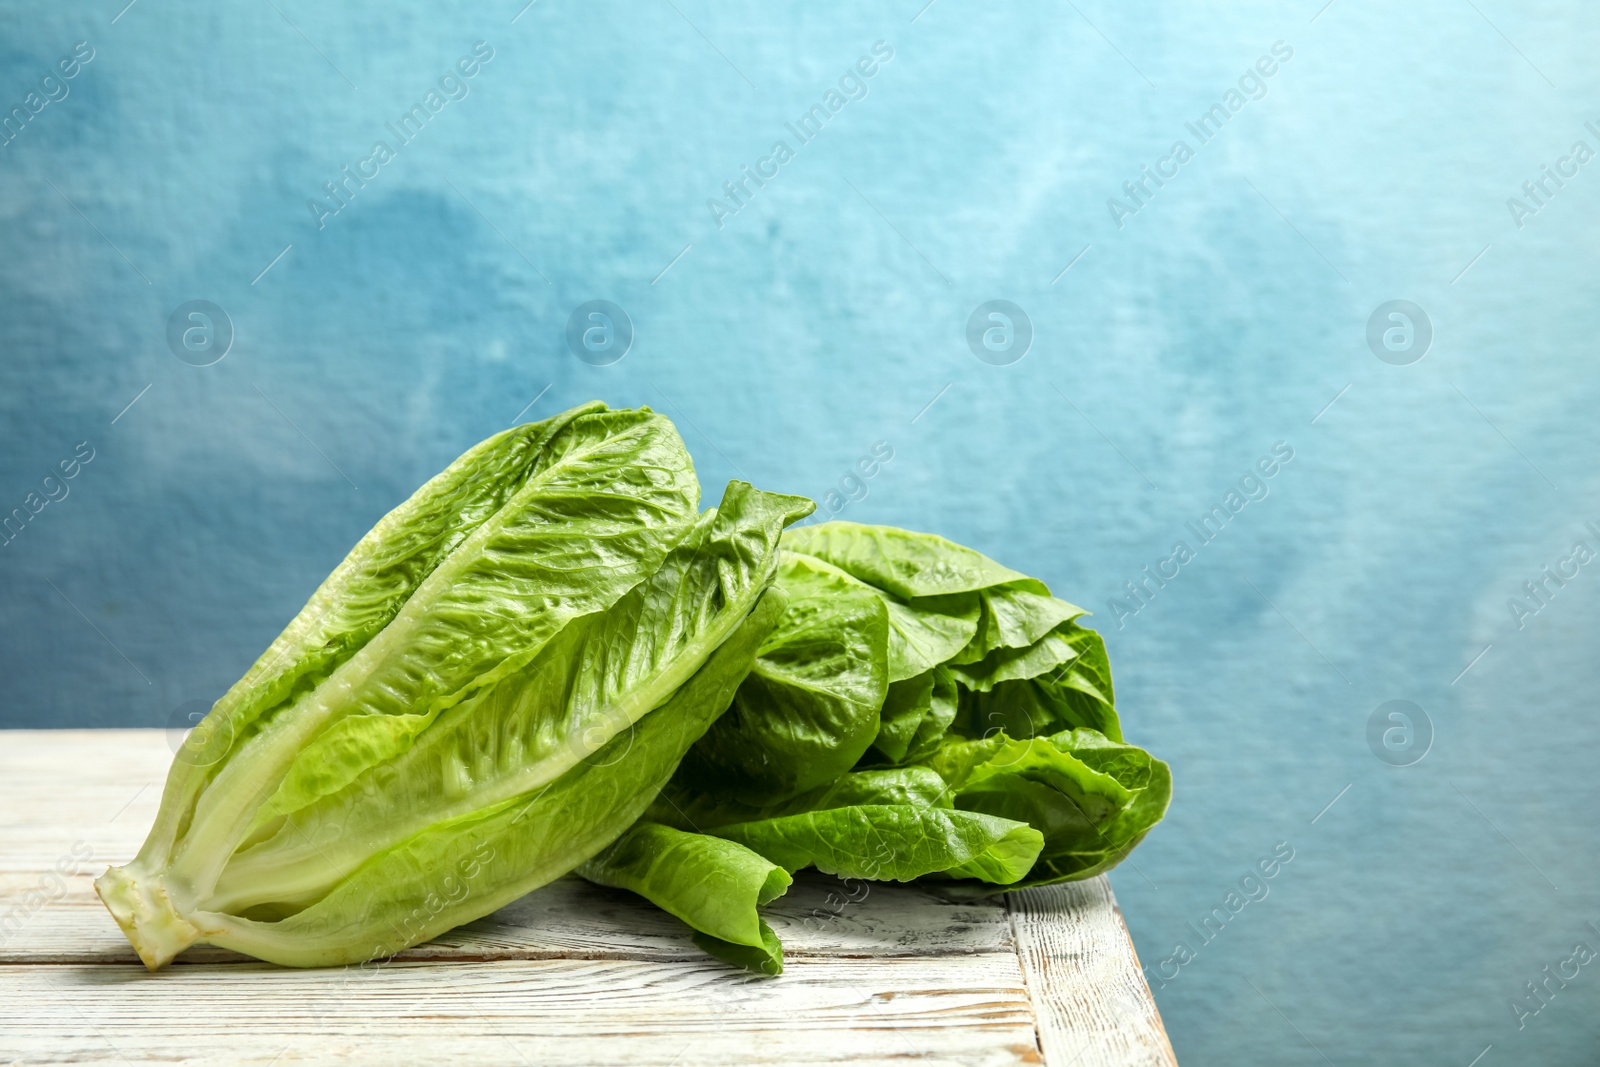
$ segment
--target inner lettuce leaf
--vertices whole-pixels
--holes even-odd
[[[179,751],[152,834],[134,862],[103,875],[96,888],[149,967],[156,968],[197,940],[296,965],[366,959],[395,900],[439,900],[436,870],[418,856],[448,855],[478,834],[495,842],[456,898],[417,925],[415,941],[479,916],[602,849],[643,811],[686,750],[725,707],[778,618],[781,593],[765,600],[777,567],[781,529],[811,511],[811,502],[732,484],[718,511],[697,517],[699,489],[687,452],[671,423],[647,409],[617,412],[591,404],[546,421],[512,429],[473,449],[379,523]],[[551,826],[503,815],[511,809],[555,818]],[[593,765],[601,752],[614,752],[619,771]]]
[[[1094,729],[1117,742],[1122,739],[1107,654],[1100,634],[1070,622],[1059,627],[1028,648],[999,650],[976,664],[950,666],[961,682],[961,712],[951,729],[968,737],[980,737],[996,731],[1023,738],[1080,726]]]
[[[685,760],[687,775],[720,781],[728,794],[757,805],[784,799],[824,783],[849,770],[875,740],[887,687],[888,610],[879,596],[847,576],[803,556],[785,555],[779,575],[789,606],[783,620],[761,650],[755,666],[736,697],[731,711],[711,728]]]
[[[934,672],[931,668],[922,674],[890,684],[879,717],[879,726],[872,748],[891,763],[897,763],[905,758],[922,722],[932,712],[935,682]]]

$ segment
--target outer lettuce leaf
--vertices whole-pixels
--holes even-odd
[[[1026,822],[1045,837],[1036,865],[1017,887],[1086,878],[1116,866],[1163,816],[1171,797],[1171,777],[1167,765],[1134,746],[1113,742],[1093,730],[1080,729],[1028,740],[1013,740],[1000,736],[974,741],[951,738],[925,763],[952,787],[956,807]]]
[[[976,632],[970,644],[950,659],[952,663],[961,664],[977,662],[996,649],[1025,647],[1037,641],[1061,624],[1087,614],[1084,609],[1043,593],[1041,583],[1030,580],[991,587],[980,592],[981,614]]]
[[[871,592],[882,599],[888,612],[888,675],[890,682],[902,681],[923,673],[948,660],[972,641],[977,630],[980,604],[976,593],[960,593],[905,599],[861,579],[817,556],[786,548],[785,555],[810,571],[828,574],[852,589]]]
[[[1067,855],[1057,855],[1046,860],[1029,876],[1040,883],[1087,878],[1111,869],[1128,855],[1165,814],[1171,800],[1172,784],[1170,767],[1137,747],[1109,740],[1092,729],[1078,729],[1052,736],[1051,743],[1095,769],[1114,777],[1134,795],[1102,832],[1102,843],[1112,847]]]
[[[271,807],[282,812],[341,789],[391,749],[328,728],[351,714],[408,716],[407,741],[455,703],[521,670],[555,635],[577,618],[608,608],[656,569],[694,523],[699,489],[681,441],[668,420],[645,410],[596,412],[575,418],[551,438],[525,483],[434,569],[390,622],[318,687],[307,692],[228,759],[196,803],[193,826],[172,851],[174,879],[194,889],[198,906],[260,811],[262,796],[276,794]]]
[[[162,863],[193,815],[195,799],[222,768],[223,761],[301,696],[323,682],[394,618],[419,586],[475,530],[506,505],[545,459],[546,445],[578,418],[607,410],[597,401],[541,422],[513,427],[475,446],[382,519],[355,547],[318,589],[298,615],[249,670],[213,707],[203,726],[191,731],[171,768],[158,817],[140,854],[145,862]]]
[[[736,627],[772,578],[782,527],[804,510],[802,499],[763,493],[734,481],[717,511],[707,513],[655,573],[606,611],[577,619],[522,670],[452,709],[403,754],[358,776],[346,787],[270,825],[270,834],[233,857],[219,880],[211,905],[232,911],[272,904],[281,910],[302,906],[351,873],[370,852],[393,844],[431,824],[537,789],[560,777],[601,743],[664,702]],[[352,835],[363,842],[364,851],[339,846]],[[364,716],[346,721],[383,724],[383,717]]]
[[[674,826],[736,841],[790,871],[810,866],[846,877],[907,881],[924,875],[964,870],[960,877],[982,877],[1001,884],[1024,876],[1044,844],[1037,833],[1018,821],[955,810],[952,787],[934,766],[913,766],[856,771],[843,775],[827,785],[765,808],[729,801],[720,791],[686,785],[683,770],[650,808],[649,817]]]
[[[1015,828],[1004,837],[968,861],[939,872],[932,872],[932,877],[975,880],[984,883],[1009,887],[1015,886],[1035,868],[1041,849],[1041,832],[1025,823],[1018,822]]]
[[[1078,657],[1050,679],[1050,691],[1066,707],[1058,713],[1058,719],[1065,728],[1088,727],[1117,742],[1122,740],[1119,718],[1115,709],[1112,677],[1103,638],[1095,631],[1073,626],[1064,631],[1069,641],[1079,653]]]
[[[815,556],[869,584],[905,600],[970,592],[1015,582],[1045,594],[1043,584],[1004,567],[976,551],[931,534],[837,520],[790,530],[783,541],[785,549]]]
[[[986,651],[1002,647],[1023,647],[1038,641],[1057,626],[1086,614],[1085,610],[1067,602],[1037,591],[1038,582],[1013,582],[983,590],[980,594],[983,607],[983,623],[978,638]]]
[[[977,692],[986,692],[1003,681],[1026,680],[1058,672],[1065,665],[1078,657],[1079,653],[1063,631],[1052,631],[1033,644],[1017,648],[999,648],[990,653],[982,660],[972,664],[955,664],[949,668],[967,689]]]
[[[781,972],[782,954],[775,933],[758,917],[756,909],[783,894],[793,882],[789,873],[742,845],[714,836],[692,833],[649,821],[639,821],[607,849],[578,868],[578,873],[592,882],[634,891],[690,925],[710,941],[738,954],[743,965],[747,957],[755,957],[758,969],[774,974]]]
[[[892,594],[870,586],[883,598],[889,613],[890,633],[889,676],[892,681],[900,681],[926,672],[948,661],[972,640],[978,624],[979,606],[977,597],[972,594],[956,594],[903,601]]]
[[[1112,776],[1098,771],[1042,738],[1023,741],[1010,741],[994,747],[986,760],[976,764],[949,784],[955,788],[955,805],[968,810],[978,810],[1030,823],[1046,835],[1047,852],[1080,851],[1096,846],[1104,829],[1128,803],[1133,794]],[[949,748],[993,745],[985,742],[946,742]]]
[[[720,939],[696,930],[693,936],[694,943],[710,954],[733,965],[770,976],[781,974],[783,967],[783,952],[781,942],[770,926],[758,918],[763,940],[761,946],[755,947]]]
[[[951,791],[941,776],[927,767],[909,766],[892,768],[860,770],[842,776],[824,787],[765,813],[769,816],[794,814],[809,811],[864,805],[908,805],[952,809]]]
[[[614,736],[592,755],[545,788],[434,825],[380,854],[314,904],[281,920],[266,922],[229,914],[198,912],[193,915],[210,943],[290,966],[332,966],[388,955],[489,913],[580,865],[626,830],[668,778],[684,751],[727,706],[761,642],[782,613],[782,591],[770,590],[735,633],[667,703],[643,719],[634,730]]]
[[[1051,630],[1086,613],[1083,609],[1051,596],[1044,583],[1006,568],[978,552],[934,535],[840,520],[790,530],[783,544],[787,551],[808,554],[823,560],[882,591],[891,601],[923,613],[973,619],[962,644],[928,649],[923,657],[907,661],[915,670],[893,671],[890,679],[897,681],[942,663],[975,663],[996,649],[1025,647],[1042,640]]]
[[[712,786],[696,786],[681,769],[652,805],[646,818],[682,829],[709,831],[722,826],[820,810],[863,805],[907,805],[952,809],[951,789],[939,774],[925,765],[853,771],[823,786],[770,806],[743,804]]]
[[[860,804],[718,827],[715,835],[736,841],[790,871],[813,865],[825,873],[876,880],[910,881],[920,876],[954,871],[1004,885],[1026,876],[1043,846],[1043,835],[1025,823],[979,812],[894,804]]]
[[[825,783],[853,766],[874,740],[887,687],[888,617],[882,598],[845,576],[798,555],[784,553],[778,580],[790,601],[787,614],[767,642],[728,715],[717,721],[685,761],[685,772],[693,777],[718,781],[726,794],[751,804],[773,803]]]

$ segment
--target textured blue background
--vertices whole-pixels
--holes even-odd
[[[1113,880],[1183,1064],[1458,1064],[1594,1064],[1600,1044],[1600,960],[1519,1027],[1508,1002],[1581,941],[1600,950],[1596,693],[1600,563],[1586,567],[1520,628],[1507,603],[1596,523],[1596,248],[1600,162],[1591,162],[1519,229],[1505,203],[1600,121],[1597,14],[1589,4],[1474,0],[1174,4],[802,3],[507,3],[440,10],[283,0],[234,8],[114,0],[88,8],[8,3],[0,11],[0,102],[8,112],[81,40],[95,57],[0,153],[0,512],[24,506],[50,467],[86,440],[95,456],[0,554],[0,726],[163,725],[181,705],[221,694],[372,522],[462,450],[495,430],[593,398],[658,407],[679,422],[712,503],[729,477],[822,498],[878,440],[895,456],[840,515],[937,531],[977,547],[1094,609],[1109,639],[1129,736],[1172,761],[1178,789],[1170,817]],[[1295,458],[1137,614],[1117,622],[1109,602],[1199,516],[1280,440]],[[322,230],[307,205],[481,39],[494,57]],[[1154,977],[1179,940],[1280,840],[1296,858],[1174,978]],[[625,360],[599,368],[574,358],[562,339],[570,310],[597,297],[626,308],[637,336]],[[1022,305],[1037,332],[1025,359],[991,367],[966,348],[967,316],[992,297]],[[167,350],[168,315],[195,298],[223,306],[237,334],[226,359],[197,369]],[[1422,305],[1436,334],[1421,362],[1393,367],[1368,350],[1368,315],[1396,297]],[[1368,717],[1387,699],[1414,700],[1433,725],[1426,758],[1395,768],[1368,747]],[[880,39],[894,58],[804,147],[785,129]],[[1294,54],[1208,145],[1184,130],[1278,40]],[[1196,157],[1119,229],[1105,202],[1182,137]],[[797,155],[720,229],[706,201],[782,138]]]

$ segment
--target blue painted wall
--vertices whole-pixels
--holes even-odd
[[[0,10],[0,248],[0,510],[29,516],[0,552],[0,726],[162,725],[235,680],[359,535],[429,475],[488,433],[593,398],[658,407],[679,421],[711,498],[729,477],[842,502],[841,516],[937,531],[983,550],[1093,608],[1109,639],[1129,734],[1174,764],[1173,813],[1113,880],[1184,1064],[1458,1063],[1592,1065],[1600,1042],[1600,961],[1581,967],[1535,1016],[1510,1006],[1581,942],[1600,951],[1595,768],[1600,578],[1595,424],[1600,95],[1596,12],[1576,2],[1238,3],[920,4],[499,3],[491,5],[172,5],[6,3]],[[593,298],[625,308],[635,339],[618,363],[579,360],[564,340],[569,314]],[[974,308],[995,298],[1022,308],[1033,340],[980,361],[965,336]],[[229,350],[196,319],[195,351],[167,343],[173,311],[196,299],[218,305]],[[1282,841],[1294,856],[1234,915],[1227,894]],[[1391,341],[1368,344],[1368,319],[1392,299],[1418,305]],[[879,441],[894,455],[868,483],[841,481]],[[1185,525],[1250,498],[1208,543]],[[788,127],[818,103],[829,121],[807,142]],[[1226,497],[1274,447],[1293,458]],[[1229,920],[1207,943],[1192,930],[1216,906]],[[1127,600],[1144,567],[1178,574]],[[745,165],[770,175],[730,200]],[[1416,705],[1404,721],[1377,710],[1392,699]]]

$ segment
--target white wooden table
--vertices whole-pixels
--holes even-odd
[[[953,902],[921,888],[874,884],[860,902],[847,900],[840,881],[808,872],[765,913],[787,947],[786,972],[776,980],[751,977],[703,955],[680,922],[630,894],[565,878],[484,919],[378,965],[311,971],[285,970],[211,948],[192,949],[159,974],[147,974],[92,890],[93,877],[133,856],[154,816],[172,751],[164,731],[0,731],[0,1065],[81,1062],[290,1064],[339,1062],[549,1064],[1040,1064],[1075,1067],[1176,1064],[1106,879],[1024,892],[989,902]]]

